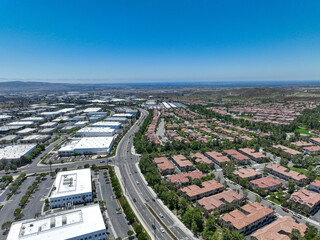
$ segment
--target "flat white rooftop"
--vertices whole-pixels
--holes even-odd
[[[80,194],[85,193],[92,192],[91,175],[91,170],[89,169],[80,169],[76,170],[60,172],[58,173],[53,185],[53,190],[50,196],[50,198],[55,198],[68,196]]]
[[[4,148],[0,148],[0,159],[18,159],[22,156],[28,155],[37,145],[38,144],[22,144],[20,145],[16,145],[8,146]]]
[[[84,137],[78,140],[74,140],[72,141],[68,144],[60,148],[58,152],[73,152],[71,151],[77,152],[86,150],[90,151],[94,150],[98,151],[100,148],[100,151],[106,150],[110,150],[114,140],[114,139],[113,135],[112,137]]]
[[[28,118],[24,118],[19,121],[30,121],[37,122],[42,121],[45,119],[42,117],[26,117]]]
[[[112,116],[113,117],[121,117],[130,118],[134,115],[131,113],[117,113]]]
[[[77,135],[80,135],[88,133],[96,134],[100,134],[98,135],[105,133],[109,135],[112,134],[112,135],[115,134],[115,129],[108,127],[85,127],[81,129],[76,132]]]
[[[34,124],[34,122],[32,121],[17,121],[15,122],[7,123],[6,126],[25,126]]]
[[[26,134],[34,132],[38,129],[35,128],[25,128],[17,132],[15,133],[17,134]]]
[[[37,134],[33,135],[26,136],[20,140],[24,141],[40,141],[45,140],[50,138],[50,136],[48,135],[40,135]]]
[[[61,109],[56,112],[62,113],[65,113],[74,111],[77,109],[73,108],[63,108],[65,109]]]
[[[105,225],[101,214],[99,204],[94,204],[96,205],[92,205],[70,210],[65,211],[43,216],[37,219],[32,219],[16,222],[12,224],[10,231],[6,240],[52,240],[69,239],[100,231],[105,231]]]
[[[58,123],[56,122],[47,122],[45,123],[40,125],[40,127],[53,127],[58,125]]]
[[[98,122],[91,124],[91,127],[112,127],[110,128],[115,127],[120,127],[122,124],[119,122],[106,122],[100,121],[102,122]]]
[[[83,110],[83,112],[88,113],[93,112],[97,112],[102,110],[103,109],[99,107],[97,108],[88,108]]]

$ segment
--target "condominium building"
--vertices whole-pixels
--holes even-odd
[[[240,148],[238,151],[243,154],[247,156],[254,161],[259,162],[264,162],[266,159],[266,155],[264,155],[264,154],[260,152],[256,152],[254,149],[248,148]]]
[[[181,155],[176,155],[172,156],[172,159],[173,161],[181,171],[185,171],[194,170],[195,168],[191,161],[190,161],[184,157],[184,156],[180,154]]]
[[[301,207],[305,207],[309,210],[307,211],[312,211],[319,208],[320,206],[320,194],[309,191],[305,189],[302,189],[298,191],[293,193],[290,198],[289,201],[296,204]]]
[[[273,220],[273,216],[274,212],[271,208],[265,207],[257,202],[253,202],[255,203],[250,203],[243,206],[239,209],[234,210],[228,213],[221,217],[221,223],[226,227],[232,230],[235,230],[241,233],[248,234],[256,230],[269,223]]]
[[[202,179],[200,178],[208,176],[200,171],[194,171],[192,172],[179,174],[168,176],[167,177],[168,180],[174,184],[184,186],[184,185],[188,185],[190,181],[190,179],[196,179],[194,178]]]
[[[208,181],[202,182],[201,186],[196,185],[192,185],[185,187],[181,189],[181,192],[185,193],[186,196],[189,201],[194,201],[203,197],[206,197],[220,192],[223,191],[224,187],[224,185],[214,180],[210,180]]]
[[[260,178],[262,177],[262,173],[257,171],[253,169],[246,168],[242,168],[238,170],[233,172],[234,175],[242,179],[245,178],[249,180],[249,181],[255,179]]]
[[[285,152],[291,155],[300,155],[303,153],[301,152],[300,152],[291,148],[285,147],[287,146],[279,145],[273,145],[272,147],[276,149],[280,149]]]
[[[169,158],[164,157],[160,157],[158,158],[154,158],[154,162],[156,163],[159,170],[162,174],[170,174],[174,173],[175,169],[174,165],[167,159]]]
[[[238,163],[239,164],[245,164],[249,162],[250,160],[251,159],[247,156],[233,149],[229,149],[231,150],[225,150],[222,152],[226,153],[229,158],[234,161]]]
[[[205,155],[215,163],[220,166],[224,163],[226,163],[230,162],[230,160],[227,156],[221,155],[223,154],[215,151],[210,151],[212,152],[206,152]]]
[[[268,177],[263,177],[258,179],[252,180],[250,182],[251,186],[255,189],[262,189],[266,191],[275,191],[283,186],[282,182],[273,178],[274,177],[266,176]]]
[[[318,179],[314,180],[311,184],[310,182],[310,190],[320,193],[320,180],[316,180]]]
[[[302,237],[303,237],[307,229],[306,225],[302,223],[298,223],[293,217],[289,216],[283,216],[282,218],[278,218],[277,220],[270,224],[258,230],[254,233],[251,236],[251,240],[290,240],[289,234],[290,235],[293,229],[297,229],[300,233]]]
[[[297,184],[301,186],[301,185],[305,185],[308,181],[308,178],[304,175],[300,173],[296,172],[282,166],[275,164],[270,164],[272,165],[268,165],[265,167],[266,171],[274,175],[283,179],[287,180],[291,179],[292,180]]]
[[[207,213],[211,213],[211,214],[215,211],[223,212],[227,210],[231,207],[237,205],[241,205],[244,201],[245,200],[243,196],[230,189],[217,194],[211,196],[205,197],[197,201],[197,204],[203,208]]]
[[[212,160],[211,160],[207,157],[201,153],[197,152],[199,153],[192,153],[190,154],[190,158],[196,159],[195,160],[195,162],[200,163],[211,164],[213,164]]]

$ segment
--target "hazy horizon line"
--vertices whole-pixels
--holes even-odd
[[[52,83],[75,84],[175,84],[180,83],[178,84],[184,83],[193,84],[191,83],[198,84],[220,83],[245,82],[257,82],[261,83],[265,82],[266,83],[270,82],[274,83],[289,82],[320,82],[320,78],[319,80],[312,79],[310,80],[292,79],[281,80],[271,79],[266,80],[256,79],[222,79],[218,80],[193,78],[185,79],[187,78],[169,78],[165,79],[155,78],[121,78],[113,79],[91,78],[61,78],[57,79],[53,78],[52,79],[48,78],[49,79],[43,78],[0,78],[0,82],[27,82]]]

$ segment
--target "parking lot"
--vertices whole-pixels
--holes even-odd
[[[0,211],[1,216],[0,221],[0,226],[5,222],[10,221],[14,221],[14,216],[13,214],[15,209],[18,208],[19,208],[19,204],[20,200],[25,193],[27,192],[28,188],[33,182],[35,179],[35,177],[29,177],[21,184],[20,188],[17,193],[12,196],[8,201],[4,201],[4,205],[2,209]],[[0,239],[4,239],[3,234],[4,233],[3,230],[0,230]],[[23,212],[25,211],[23,210],[22,210]]]
[[[115,238],[119,237],[123,239],[127,237],[128,237],[127,232],[132,229],[130,225],[126,219],[124,213],[121,211],[117,211],[121,208],[120,207],[114,194],[113,191],[111,183],[106,183],[106,181],[103,172],[105,171],[99,171],[99,175],[95,175],[96,181],[97,182],[99,182],[100,186],[97,185],[97,196],[99,196],[98,192],[102,191],[101,192],[102,199],[106,202],[107,211],[109,218],[108,224],[110,225],[110,222],[112,226],[109,227],[108,232]]]
[[[55,151],[50,153],[49,154],[44,161],[44,163],[48,164],[51,161],[52,164],[65,163],[78,161],[82,161],[93,160],[91,159],[95,156],[93,155],[89,155],[73,156],[63,157],[59,156],[57,152]]]
[[[24,207],[23,212],[25,216],[26,219],[33,218],[35,217],[35,214],[40,214],[44,202],[48,195],[53,183],[54,179],[47,175],[39,184],[39,186],[37,190],[32,194],[26,206]]]

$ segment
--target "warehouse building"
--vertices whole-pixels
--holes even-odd
[[[106,122],[102,121],[104,122],[100,122],[94,123],[90,126],[93,127],[107,127],[115,129],[117,129],[121,127],[121,123],[119,122]]]
[[[112,136],[116,133],[115,129],[114,129],[107,127],[86,127],[77,131],[76,134],[78,136],[93,137],[104,136],[102,137]]]
[[[12,119],[13,119],[13,117],[8,115],[0,115],[0,121],[6,121]]]
[[[72,141],[58,150],[59,155],[64,156],[68,156],[76,154],[85,154],[85,153],[105,155],[109,154],[109,153],[112,148],[114,140],[114,137],[85,137],[80,139],[76,139]]]
[[[42,135],[34,134],[36,135],[32,135],[26,136],[20,140],[21,142],[26,143],[42,143],[50,139],[52,137],[49,135]]]
[[[42,117],[26,117],[28,118],[24,118],[19,121],[26,121],[39,122],[44,121],[44,118]]]
[[[79,121],[75,123],[74,126],[79,127],[83,127],[87,125],[88,123],[88,121]]]
[[[128,121],[128,119],[124,117],[115,117],[111,116],[113,117],[108,117],[103,121],[112,122],[119,122],[123,123]]]
[[[92,193],[91,170],[86,168],[87,169],[81,169],[69,171],[59,172],[56,177],[55,182],[54,180],[52,191],[50,197],[50,204],[51,208],[67,207],[72,205],[85,203],[93,201]]]
[[[11,126],[25,127],[26,126],[32,125],[35,123],[32,121],[18,121],[14,122],[11,122],[5,125],[8,126],[10,127]]]
[[[39,126],[42,128],[53,128],[57,126],[59,124],[56,122],[47,122]]]
[[[18,135],[25,135],[33,133],[37,131],[37,129],[35,128],[25,128],[15,133]]]
[[[83,207],[42,216],[36,219],[29,219],[13,223],[7,238],[7,240],[40,240],[47,239],[45,240],[67,239],[78,240],[82,239],[99,240],[107,240],[106,229],[104,221],[98,204]]]
[[[131,113],[117,113],[112,116],[113,117],[117,117],[132,118],[133,116],[133,114]]]
[[[5,136],[1,138],[0,137],[0,142],[9,142],[17,140],[19,137],[18,135],[8,135],[6,136]]]
[[[0,159],[13,160],[17,160],[19,159],[23,156],[27,156],[36,148],[37,144],[21,144],[17,145],[7,146],[3,148],[0,148]]]

